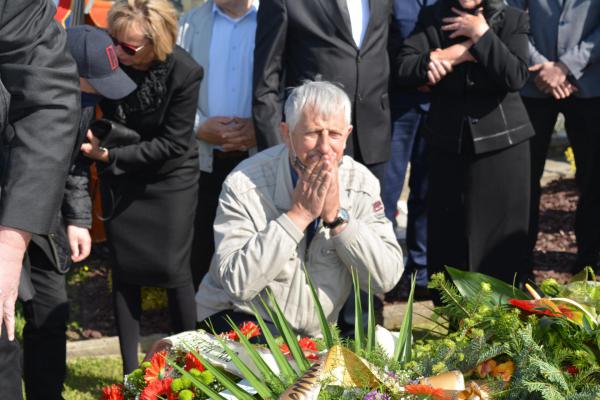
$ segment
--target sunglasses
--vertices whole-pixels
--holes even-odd
[[[134,56],[146,46],[147,45],[144,45],[137,47],[134,46],[120,41],[113,37],[112,36],[112,40],[115,46],[119,46],[125,53],[131,56]]]

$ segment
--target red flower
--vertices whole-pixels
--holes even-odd
[[[124,397],[122,393],[122,385],[118,385],[114,384],[103,388],[102,393],[102,397],[101,395],[100,400],[124,400]]]
[[[578,374],[579,372],[579,370],[576,366],[572,365],[567,365],[565,369],[571,376],[574,376]]]
[[[162,352],[155,353],[150,361],[151,365],[145,371],[144,380],[148,383],[150,383],[164,378],[167,371],[166,355],[166,351],[160,351]]]
[[[245,335],[247,339],[261,335],[261,333],[260,329],[254,322],[250,321],[247,321],[243,323],[239,326],[241,333]]]
[[[312,339],[308,338],[301,338],[298,342],[305,356],[308,360],[318,360],[318,357],[316,353],[317,349],[316,343]],[[291,353],[288,345],[284,343],[279,346],[280,351],[286,356],[290,357]]]
[[[239,338],[236,332],[237,331],[232,330],[230,331],[221,333],[220,336],[226,339],[232,340],[233,341],[237,341]]]
[[[551,305],[545,303],[538,300],[528,300],[510,299],[509,302],[512,305],[527,312],[545,315],[555,317],[559,317],[563,316],[558,310],[554,311]]]
[[[289,356],[290,354],[290,350],[287,344],[284,343],[279,346],[280,351],[284,354],[282,355]]]
[[[317,351],[317,347],[316,342],[311,339],[307,337],[303,338],[301,338],[298,342],[300,346],[303,350],[306,350]]]
[[[156,400],[161,398],[169,400],[175,400],[176,396],[171,389],[171,383],[174,378],[167,378],[160,380],[155,380],[149,383],[143,390],[140,395],[140,400]]]
[[[452,400],[444,394],[444,390],[435,388],[431,386],[427,385],[419,384],[409,385],[404,386],[406,392],[413,395],[422,396],[429,396],[435,400]]]
[[[185,364],[184,368],[187,372],[188,371],[193,368],[195,368],[201,372],[205,370],[205,368],[195,355],[191,353],[187,353],[185,357]]]
[[[239,325],[239,328],[242,334],[248,339],[261,335],[260,327],[251,321],[246,321]],[[239,340],[239,337],[234,329],[230,331],[221,333],[220,336],[227,339],[235,341]]]

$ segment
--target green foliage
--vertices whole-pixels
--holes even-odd
[[[548,278],[550,279],[546,279],[540,284],[540,288],[545,295],[552,297],[554,297],[558,295],[561,289],[560,284],[553,278]]]
[[[159,310],[166,309],[168,304],[168,300],[167,296],[166,289],[162,288],[152,287],[143,287],[141,291],[142,303],[142,310],[146,311],[155,310]]]
[[[258,353],[254,346],[250,343],[249,339],[245,336],[230,318],[226,320],[232,328],[237,334],[240,339],[240,343],[244,346],[249,356],[261,373],[264,381],[274,390],[279,393],[283,392],[285,388],[284,384],[276,374],[274,374],[266,363]]]
[[[299,345],[295,335],[283,312],[277,303],[275,298],[269,291],[268,293],[272,307],[271,318],[279,328],[279,330],[289,348],[300,374],[304,373],[310,366],[310,362],[306,358],[302,350]]]
[[[312,299],[316,309],[317,315],[319,319],[321,331],[323,335],[323,339],[325,348],[328,349],[332,347],[335,343],[339,343],[339,332],[337,332],[337,337],[334,338],[335,331],[333,332],[332,328],[327,319],[324,312],[319,300],[317,292],[308,272],[305,265],[303,266],[307,283],[310,289]]]
[[[468,371],[487,359],[510,356],[516,367],[509,386],[495,394],[493,398],[518,399],[575,399],[582,398],[593,399],[600,395],[600,375],[596,332],[589,327],[585,329],[565,319],[534,315],[524,318],[518,309],[505,305],[499,299],[506,293],[507,287],[488,285],[478,277],[460,272],[462,287],[460,291],[441,274],[434,275],[429,286],[439,290],[444,306],[436,309],[436,313],[449,321],[454,328],[445,338],[417,342],[413,349],[413,362],[409,364],[414,374],[426,376],[455,369]],[[579,286],[589,284],[583,280],[571,287],[589,295],[590,290]],[[547,290],[565,290],[549,282]],[[571,376],[567,367],[576,369],[577,373]]]
[[[362,317],[362,307],[360,293],[360,283],[356,271],[353,267],[351,270],[354,292],[355,319],[354,326],[355,331],[354,344],[354,350],[356,354],[361,354],[363,350],[363,347],[365,340]]]
[[[486,288],[488,293],[490,293],[486,300],[490,306],[501,304],[506,304],[509,298],[528,299],[528,296],[520,290],[500,280],[484,274],[459,270],[451,267],[445,267],[450,275],[454,284],[457,288],[461,295],[467,298],[473,298],[478,296],[482,288]]]
[[[113,383],[122,381],[122,367],[121,358],[117,356],[109,357],[95,357],[79,358],[67,361],[67,374],[63,392],[63,396],[65,400],[97,400],[101,393],[102,387],[109,385]]]
[[[394,354],[393,359],[403,364],[410,362],[412,356],[411,352],[412,346],[412,320],[414,296],[416,281],[416,273],[411,278],[411,287],[402,323],[399,332],[399,339]]]
[[[18,341],[22,343],[23,339],[23,331],[26,323],[25,318],[23,312],[22,305],[20,301],[18,301],[15,306],[15,337]]]

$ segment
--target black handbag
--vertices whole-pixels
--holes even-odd
[[[92,122],[90,129],[96,138],[97,137],[100,141],[100,146],[109,149],[140,143],[142,137],[134,130],[128,128],[121,124],[111,120],[102,118]]]

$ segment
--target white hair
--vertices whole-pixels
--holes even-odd
[[[308,107],[312,108],[317,114],[325,118],[328,118],[343,111],[346,125],[351,125],[351,103],[347,94],[339,87],[332,83],[325,81],[306,81],[301,85],[294,88],[291,92],[285,103],[284,110],[286,120],[290,133],[294,130],[298,122],[303,111]]]

